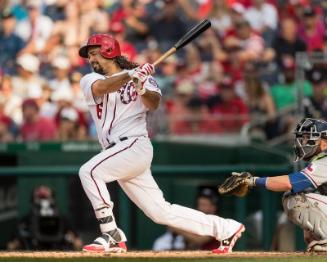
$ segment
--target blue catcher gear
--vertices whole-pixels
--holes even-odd
[[[295,136],[294,145],[294,151],[296,156],[295,161],[301,160],[302,159],[306,161],[310,160],[313,156],[320,152],[319,150],[319,146],[321,139],[327,139],[327,122],[323,120],[309,118],[305,118],[300,121],[297,126],[294,132]]]

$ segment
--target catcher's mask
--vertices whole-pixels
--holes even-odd
[[[295,136],[294,144],[295,162],[302,159],[306,161],[310,160],[313,156],[320,152],[319,147],[321,139],[327,139],[327,122],[323,120],[313,119],[309,118],[305,118],[298,123],[296,128],[294,132]]]
[[[108,58],[108,59],[116,57],[121,55],[120,45],[119,44],[117,40],[112,36],[108,34],[93,34],[88,40],[86,44],[79,49],[79,55],[84,58],[88,58],[88,47],[93,46],[99,46],[100,48],[100,53],[104,58]]]

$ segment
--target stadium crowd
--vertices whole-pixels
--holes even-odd
[[[158,0],[56,0],[6,0],[0,2],[1,19],[0,40],[0,142],[58,140],[62,141],[93,139],[96,135],[79,87],[79,80],[83,74],[90,72],[87,62],[78,56],[78,49],[92,33],[109,33],[115,36],[120,43],[123,54],[137,63],[152,62],[173,45],[192,25],[203,19],[210,19],[213,26],[194,42],[166,60],[156,68],[156,77],[163,94],[161,108],[151,116],[149,128],[152,137],[161,132],[178,135],[193,134],[218,134],[238,132],[246,125],[251,126],[251,133],[268,140],[286,132],[292,127],[297,100],[297,91],[300,87],[304,96],[303,105],[307,116],[327,118],[326,76],[324,67],[314,67],[309,71],[305,82],[297,82],[295,76],[295,56],[297,52],[323,52],[327,50],[327,37],[325,30],[327,19],[327,1],[293,0]]]

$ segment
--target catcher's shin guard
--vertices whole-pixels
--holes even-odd
[[[327,217],[325,213],[323,213],[319,206],[319,201],[305,195],[307,194],[301,194],[291,195],[283,197],[283,204],[284,210],[287,214],[290,221],[299,226],[304,230],[311,232],[316,239],[321,240],[327,239]],[[308,194],[311,195],[317,195],[315,194]]]

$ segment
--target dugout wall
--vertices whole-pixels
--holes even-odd
[[[0,148],[0,177],[3,191],[7,188],[11,188],[10,192],[5,192],[5,197],[1,198],[1,187],[0,191],[0,226],[2,230],[0,237],[0,247],[5,249],[5,244],[12,236],[16,219],[27,213],[29,209],[31,191],[36,185],[45,184],[55,189],[58,203],[62,213],[66,215],[85,241],[91,241],[98,232],[98,227],[90,204],[83,191],[78,178],[78,169],[83,163],[99,151],[98,144],[93,142],[79,143],[70,142],[65,144],[55,143],[2,144]],[[201,185],[210,185],[215,186],[221,182],[233,171],[241,171],[245,170],[253,172],[257,175],[275,175],[289,172],[293,168],[290,161],[291,150],[287,147],[267,148],[260,145],[229,146],[205,145],[190,143],[164,142],[154,141],[154,157],[152,169],[154,176],[165,195],[168,201],[192,207],[194,206],[197,187]],[[277,211],[281,209],[280,195],[258,190],[254,190],[248,197],[242,199],[231,197],[221,198],[219,202],[219,214],[225,217],[231,217],[246,223],[248,216],[255,211],[262,210],[262,232],[256,247],[253,246],[253,233],[248,230],[244,237],[238,243],[237,249],[257,248],[269,250],[271,246],[272,235],[275,228]],[[128,199],[115,183],[108,186],[115,203],[114,213],[116,212],[119,223],[126,233],[129,240],[129,246],[134,249],[150,249],[154,239],[164,232],[165,228],[155,224],[143,215]],[[12,199],[7,204],[3,204],[5,199]]]

